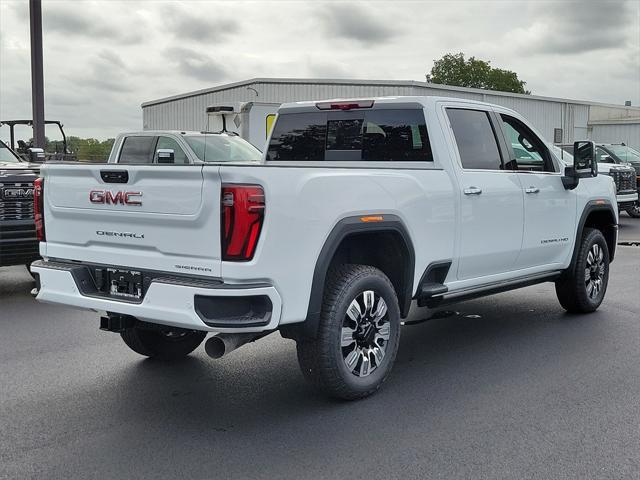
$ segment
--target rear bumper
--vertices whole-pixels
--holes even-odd
[[[207,286],[202,282],[196,282],[192,285],[183,279],[174,281],[170,277],[153,279],[141,301],[134,302],[85,294],[83,286],[79,284],[78,275],[74,270],[85,267],[73,264],[67,265],[55,262],[39,261],[32,264],[32,271],[38,275],[39,291],[36,299],[43,302],[66,305],[89,310],[109,312],[132,316],[146,322],[202,331],[235,333],[271,331],[278,327],[282,306],[280,295],[273,286],[263,284],[253,285],[235,285],[220,283]],[[262,310],[257,312],[255,321],[247,321],[249,313],[253,311],[257,298],[266,299],[260,303]],[[247,312],[237,312],[237,306],[245,303],[237,299],[246,300]],[[203,299],[209,308],[203,308]]]

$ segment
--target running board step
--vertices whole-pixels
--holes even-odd
[[[420,291],[418,298],[418,306],[426,306],[427,302],[437,296],[442,295],[448,292],[448,287],[440,283],[426,283],[421,286]]]

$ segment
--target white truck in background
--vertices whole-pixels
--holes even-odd
[[[384,98],[303,102],[281,105],[267,148],[259,162],[195,153],[213,150],[192,146],[204,144],[221,151],[237,151],[236,135],[175,132],[166,138],[123,137],[106,165],[45,164],[35,186],[36,225],[43,259],[32,264],[38,283],[38,300],[102,312],[101,329],[120,333],[127,346],[141,355],[165,359],[186,357],[212,332],[204,348],[214,359],[276,330],[297,342],[298,359],[304,376],[331,396],[347,399],[361,398],[377,391],[391,370],[398,350],[401,322],[414,302],[435,312],[452,303],[543,282],[554,282],[558,301],[568,312],[594,312],[604,299],[617,242],[618,212],[613,178],[598,174],[593,142],[575,142],[573,166],[562,163],[530,124],[513,110],[490,104],[446,97],[392,97]],[[179,164],[176,144],[188,149]]]
[[[229,104],[207,106],[207,132],[234,132],[263,152],[265,145],[274,123],[280,103],[250,102],[238,102]]]

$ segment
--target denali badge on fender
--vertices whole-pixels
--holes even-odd
[[[134,199],[134,197],[141,197],[143,192],[126,192],[122,191],[114,192],[107,190],[92,190],[89,194],[89,198],[92,203],[99,204],[111,204],[115,205],[118,204],[134,206],[139,206],[143,204],[141,200]]]

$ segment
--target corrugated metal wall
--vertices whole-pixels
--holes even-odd
[[[250,86],[259,92],[259,97],[245,85],[220,91],[213,92],[154,105],[144,106],[143,111],[143,129],[154,129],[203,130],[207,125],[206,107],[210,105],[249,101],[257,101],[271,103],[279,103],[308,100],[317,100],[342,97],[360,97],[410,95],[414,94],[412,87],[361,85],[319,84],[255,83]]]
[[[605,143],[623,143],[637,150],[640,150],[640,122],[635,123],[615,124],[595,124],[590,126],[591,134],[591,139],[596,142]]]
[[[307,100],[317,100],[330,98],[411,95],[436,95],[485,101],[510,108],[520,113],[532,123],[549,142],[553,140],[554,128],[563,128],[565,142],[586,138],[589,106],[578,104],[512,96],[451,90],[451,88],[441,89],[434,87],[387,85],[348,84],[330,83],[279,83],[258,82],[248,85],[244,85],[147,106],[143,107],[143,125],[145,129],[204,130],[207,126],[206,107],[211,105],[245,101],[273,102],[278,103]],[[249,87],[255,88],[259,93],[258,97]]]

